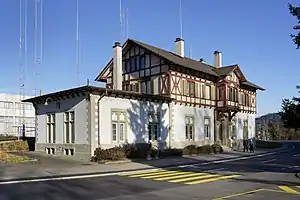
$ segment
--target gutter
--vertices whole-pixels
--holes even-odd
[[[97,104],[98,106],[98,148],[100,144],[100,101],[101,101],[103,97],[108,96],[107,90],[106,88],[105,93],[102,94],[98,100]]]

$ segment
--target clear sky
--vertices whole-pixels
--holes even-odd
[[[257,96],[258,116],[266,113],[279,111],[282,98],[289,98],[297,94],[296,85],[300,83],[300,50],[296,50],[289,36],[297,20],[288,13],[287,2],[300,4],[298,0],[254,0],[248,1],[226,0],[182,0],[183,26],[183,37],[185,41],[186,56],[191,51],[192,58],[197,59],[203,57],[207,63],[213,63],[213,50],[220,50],[223,54],[223,64],[228,65],[237,63],[249,80],[265,88],[263,92],[259,91]],[[112,56],[112,46],[116,40],[120,40],[119,11],[119,0],[80,0],[80,40],[80,57],[79,74],[76,68],[76,0],[43,0],[44,7],[43,32],[43,57],[41,65],[35,66],[34,45],[34,0],[28,0],[27,52],[26,79],[25,86],[26,94],[33,95],[35,88],[42,89],[42,93],[46,93],[86,84],[86,78],[93,80],[106,64]],[[180,36],[179,9],[179,0],[123,0],[124,11],[128,8],[128,33],[129,37],[169,50],[174,51],[175,46],[174,41],[176,37]],[[19,35],[19,0],[0,0],[0,92],[19,93],[20,80]],[[91,81],[95,85],[100,85]]]

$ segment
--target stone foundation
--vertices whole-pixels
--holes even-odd
[[[90,160],[91,156],[91,149],[90,145],[84,144],[50,144],[46,143],[44,144],[36,143],[35,148],[36,148],[35,151],[39,152],[43,152],[46,154],[51,154],[60,156],[72,156],[79,160]],[[74,154],[72,155],[71,155],[71,151]],[[68,154],[70,155],[65,155]],[[54,153],[53,151],[54,149]]]

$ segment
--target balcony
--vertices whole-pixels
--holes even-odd
[[[236,112],[240,111],[240,107],[239,102],[231,101],[227,100],[223,101],[225,100],[218,100],[217,103],[217,110],[224,112],[233,112],[238,111]]]

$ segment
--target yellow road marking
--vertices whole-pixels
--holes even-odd
[[[195,181],[184,183],[190,185],[194,184],[198,184],[210,182],[221,180],[229,179],[238,177],[241,175],[230,175],[226,176],[223,176],[215,178],[206,179]]]
[[[250,191],[239,193],[238,193],[231,195],[223,197],[214,198],[213,200],[221,200],[230,198],[239,196],[243,196],[245,195],[254,193],[259,192],[264,190],[263,187],[262,189],[258,189]]]
[[[300,192],[297,191],[290,187],[286,186],[278,186],[278,187],[286,192],[296,194],[300,194]]]
[[[193,172],[173,172],[175,173],[168,174],[164,174],[152,175],[140,177],[141,178],[148,179],[155,178],[166,177],[170,176],[169,177],[171,176],[185,174],[190,174]]]
[[[210,175],[206,175],[202,176],[204,175],[199,175],[192,177],[188,178],[178,179],[167,181],[170,182],[175,183],[184,182],[192,180],[207,178],[219,176],[221,175],[215,174],[208,174]]]
[[[160,181],[164,180],[168,180],[180,178],[182,178],[198,175],[204,175],[208,173],[193,173],[191,174],[186,174],[182,175],[172,176],[160,178],[154,179],[155,180]]]
[[[144,174],[154,172],[166,171],[167,170],[152,169],[151,170],[139,171],[125,172],[118,175],[123,176],[125,176],[137,174]]]
[[[178,171],[159,171],[161,172],[146,173],[147,174],[143,173],[144,174],[129,175],[128,177],[134,178],[135,177],[140,177],[152,175],[156,175],[167,174],[171,174],[176,172]]]

